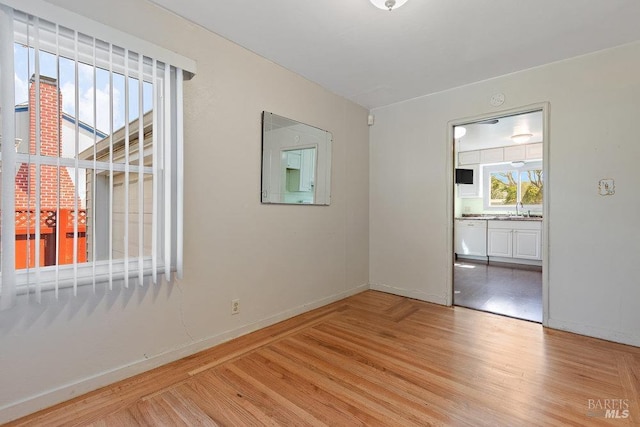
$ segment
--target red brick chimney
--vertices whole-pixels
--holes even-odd
[[[62,95],[58,89],[56,79],[44,76],[40,76],[40,154],[44,156],[57,157],[61,155],[62,132]],[[58,183],[58,170],[57,166],[42,165],[40,171],[41,178],[40,182],[41,196],[40,204],[43,210],[55,210],[58,205],[58,185],[60,192],[60,209],[74,209],[75,187],[66,167],[60,167],[60,175]],[[16,198],[15,202],[16,210],[35,209],[36,172],[34,164],[29,167],[22,163],[16,175]],[[29,154],[36,155],[36,90],[35,77],[31,78],[29,92]],[[77,206],[81,207],[80,200]]]

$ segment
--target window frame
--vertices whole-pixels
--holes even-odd
[[[508,172],[517,172],[518,179],[517,188],[517,195],[516,199],[518,202],[522,199],[521,188],[521,173],[532,170],[543,170],[543,162],[538,160],[527,162],[521,167],[512,166],[510,162],[505,163],[482,165],[482,189],[483,193],[482,197],[484,210],[491,211],[502,211],[515,209],[517,204],[509,205],[491,206],[491,173]],[[542,210],[543,204],[522,204],[526,207],[535,210]]]
[[[6,69],[13,71],[13,52],[8,44],[20,43],[34,47],[20,30],[25,23],[24,18],[35,17],[35,22],[55,28],[54,37],[61,37],[61,29],[70,29],[74,35],[75,47],[72,55],[59,39],[41,39],[37,31],[36,52],[54,52],[57,58],[64,57],[136,79],[153,82],[153,166],[145,166],[141,158],[138,165],[115,163],[115,158],[109,162],[81,159],[77,150],[75,158],[53,157],[12,152],[7,145],[0,155],[5,171],[17,168],[20,163],[66,167],[107,172],[121,171],[140,177],[150,173],[153,177],[153,235],[157,236],[152,255],[142,256],[142,249],[126,258],[114,259],[111,253],[108,260],[89,260],[80,264],[74,254],[74,263],[29,267],[19,270],[15,268],[15,239],[2,241],[2,267],[0,271],[0,310],[13,305],[16,295],[34,292],[39,300],[41,291],[60,289],[73,286],[75,294],[78,286],[108,282],[111,289],[114,281],[121,281],[127,286],[129,278],[138,278],[140,286],[148,275],[155,284],[159,275],[170,281],[173,272],[182,277],[183,129],[182,106],[182,83],[194,76],[196,69],[195,62],[178,54],[40,0],[0,0],[0,21],[3,25],[0,53],[3,58],[12,58],[4,66],[5,76],[0,84],[3,100],[1,109],[12,112],[1,120],[6,139],[15,138],[15,133],[11,131],[15,118],[5,118],[13,115],[15,96],[12,71],[9,84]],[[3,202],[3,234],[15,234],[15,225],[11,220],[16,200],[6,196]],[[122,59],[133,52],[140,58],[131,69],[114,62],[116,49]],[[92,41],[93,56],[87,56],[78,43],[80,38]],[[140,141],[139,155],[147,151],[145,140]],[[6,173],[4,186],[16,185]],[[36,66],[35,72],[39,81],[40,72]],[[55,44],[56,51],[49,50]],[[161,66],[163,73],[157,73]],[[135,184],[129,180],[126,185]]]

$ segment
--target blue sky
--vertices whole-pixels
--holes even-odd
[[[79,62],[78,69],[78,115],[80,120],[94,127],[94,92],[96,101],[96,126],[101,132],[109,133],[110,128],[109,117],[109,108],[112,103],[114,114],[113,127],[114,131],[124,125],[125,109],[125,77],[121,74],[113,73],[113,98],[110,97],[109,78],[109,72],[100,68],[96,69],[94,82],[94,67]],[[76,116],[75,93],[76,89],[74,61],[60,56],[57,66],[56,56],[46,52],[40,51],[40,74],[58,79],[63,101],[63,112]],[[35,57],[34,50],[14,43],[16,104],[28,102],[28,81],[35,71]],[[138,103],[138,79],[129,78],[129,122],[139,117]],[[152,85],[146,82],[143,86],[143,112],[149,111],[152,106]]]

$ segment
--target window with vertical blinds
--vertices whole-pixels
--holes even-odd
[[[73,287],[74,293],[83,285],[114,287],[157,282],[162,274],[169,281],[173,272],[182,275],[182,82],[196,71],[191,60],[38,0],[0,0],[0,66],[1,140],[0,165],[1,183],[0,308],[10,307],[19,293],[33,293],[39,301],[42,291]]]

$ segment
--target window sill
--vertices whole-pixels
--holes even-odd
[[[75,269],[73,265],[43,267],[38,269],[33,268],[16,271],[17,295],[22,295],[39,291],[50,291],[96,284],[108,284],[117,281],[123,281],[127,278],[136,284],[141,275],[143,278],[153,276],[153,270],[151,256],[143,259],[141,272],[138,259],[130,259],[127,263],[123,260],[104,261],[100,261],[93,264],[78,265]],[[155,274],[160,275],[165,273],[164,264],[158,263]]]

